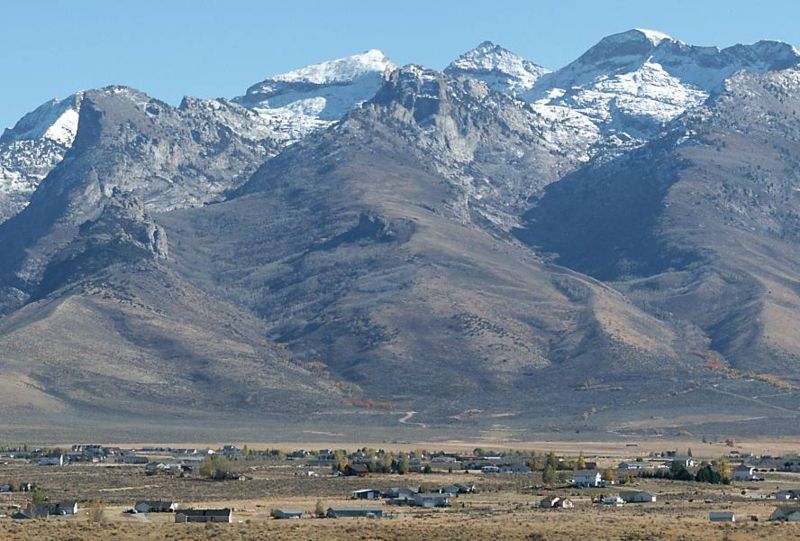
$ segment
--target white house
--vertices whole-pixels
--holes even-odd
[[[574,470],[571,484],[576,487],[597,487],[605,485],[604,484],[601,473],[596,470]]]

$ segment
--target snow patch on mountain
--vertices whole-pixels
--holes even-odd
[[[309,66],[271,77],[250,87],[244,96],[238,97],[234,101],[254,110],[267,119],[278,124],[292,124],[287,129],[301,136],[336,122],[355,107],[374,96],[385,80],[387,74],[396,68],[395,64],[379,50],[371,50],[364,53]]]
[[[5,130],[0,140],[0,223],[15,215],[26,206],[31,195],[41,181],[62,159],[71,146],[77,133],[78,127],[79,109],[84,93],[78,93],[62,100],[54,99],[43,104],[20,119],[13,128]]]
[[[444,70],[447,75],[471,78],[483,81],[494,90],[516,96],[532,88],[538,79],[550,71],[504,48],[489,41],[485,41],[473,49],[465,53],[455,60]]]
[[[669,122],[686,111],[703,103],[711,96],[722,89],[725,80],[741,70],[762,74],[800,64],[800,53],[790,45],[779,42],[761,41],[751,45],[736,45],[724,49],[689,45],[659,32],[637,29],[606,37],[569,65],[552,73],[543,75],[523,98],[540,106],[547,105],[568,107],[590,118],[604,134],[630,139],[645,140],[654,136]]]

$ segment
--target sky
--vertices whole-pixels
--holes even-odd
[[[399,64],[415,63],[439,69],[463,52],[488,39],[551,69],[567,64],[606,35],[634,28],[656,29],[691,44],[724,46],[774,38],[800,46],[800,2],[793,0],[662,0],[658,2],[618,0],[497,0],[479,2],[471,0],[327,0],[224,0],[0,0],[0,129],[14,124],[22,115],[53,97],[63,97],[79,90],[117,84],[132,86],[174,105],[185,95],[201,97],[231,97],[243,94],[247,87],[271,75],[312,63],[378,48]]]

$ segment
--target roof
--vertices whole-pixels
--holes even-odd
[[[187,516],[206,516],[210,517],[217,516],[228,516],[232,513],[232,509],[225,508],[223,509],[192,509],[182,510],[178,513]]]
[[[573,472],[573,476],[578,477],[584,477],[582,476],[588,477],[595,476],[599,474],[599,470],[576,470]]]
[[[380,507],[332,507],[327,510],[334,513],[338,512],[382,512],[384,508]]]

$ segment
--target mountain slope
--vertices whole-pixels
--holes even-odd
[[[82,92],[61,100],[53,100],[44,104],[25,116],[12,128],[6,130],[0,138],[0,223],[14,215],[24,207],[40,182],[62,158],[71,145],[77,132],[78,114],[82,97]]]
[[[729,80],[720,96],[711,104],[683,118],[670,134],[619,160],[584,169],[551,187],[527,216],[528,224],[520,237],[546,251],[557,253],[559,263],[610,282],[651,311],[671,314],[704,330],[712,347],[735,369],[770,373],[788,382],[800,383],[800,345],[793,330],[800,324],[800,251],[800,178],[797,173],[800,143],[800,70],[791,69],[762,75],[742,73]]]
[[[637,309],[616,292],[578,274],[545,265],[489,221],[462,212],[462,201],[471,201],[470,187],[418,158],[421,149],[441,160],[443,149],[460,149],[455,133],[479,149],[465,167],[480,167],[484,149],[507,148],[498,137],[509,107],[523,111],[518,103],[499,95],[495,113],[482,118],[471,131],[472,100],[486,99],[485,86],[459,82],[411,66],[396,73],[371,101],[335,128],[301,141],[267,163],[228,201],[198,209],[179,210],[158,217],[170,234],[173,269],[209,293],[246,307],[264,319],[274,340],[287,343],[300,360],[324,363],[333,373],[360,386],[364,397],[417,411],[430,420],[443,420],[470,407],[493,413],[508,412],[509,402],[524,411],[550,411],[555,396],[597,377],[599,391],[589,389],[571,404],[559,404],[559,420],[578,423],[583,411],[602,401],[615,408],[649,393],[665,398],[699,364],[684,353],[693,338]],[[630,394],[608,397],[602,388],[622,383]],[[437,147],[436,136],[447,139]],[[529,141],[529,149],[542,142]]]

